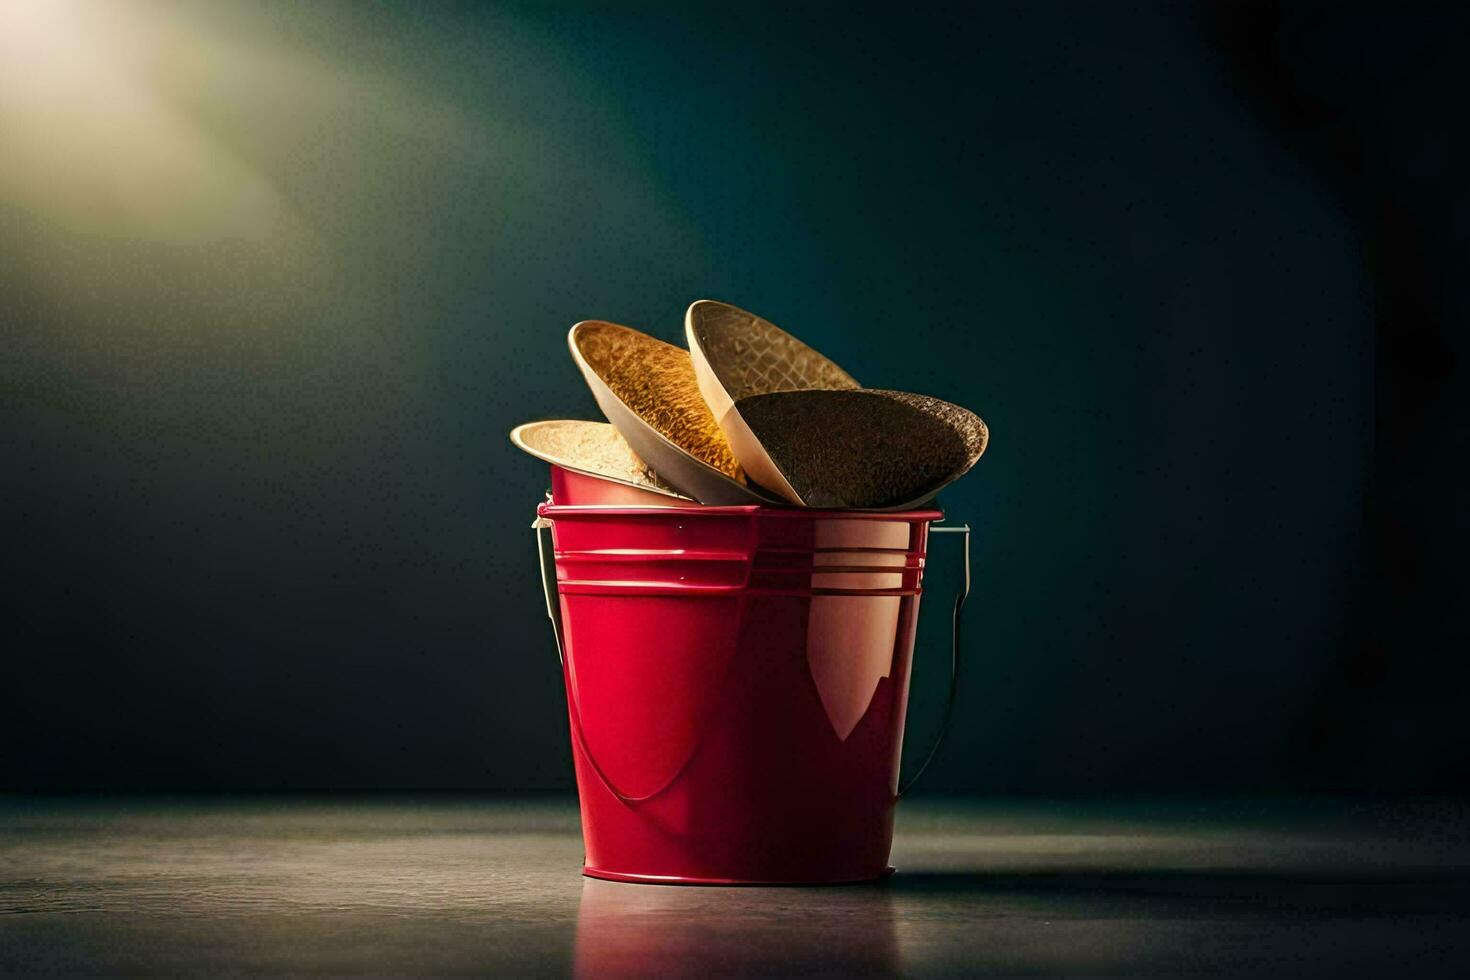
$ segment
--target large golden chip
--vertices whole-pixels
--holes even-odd
[[[587,321],[577,326],[573,340],[583,360],[627,408],[661,435],[691,455],[733,480],[743,481],[744,474],[713,414],[701,395],[688,352],[630,328],[598,321]]]

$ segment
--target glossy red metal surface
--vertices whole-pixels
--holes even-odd
[[[939,511],[861,514],[749,506],[673,508],[546,505],[538,513],[551,523],[564,648],[564,672],[589,875],[617,880],[672,883],[834,883],[877,878],[887,873],[907,691],[928,525]]]
[[[681,507],[699,506],[695,501],[639,488],[553,465],[551,469],[552,496],[558,503],[627,506]]]

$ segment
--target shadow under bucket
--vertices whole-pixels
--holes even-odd
[[[875,513],[744,506],[651,507],[551,503],[538,507],[537,534],[550,530],[553,549],[541,549],[548,605],[562,658],[586,855],[584,873],[592,877],[651,883],[722,884],[838,883],[874,879],[887,874],[899,780],[899,761],[928,532],[939,510]],[[955,605],[956,640],[963,592]]]

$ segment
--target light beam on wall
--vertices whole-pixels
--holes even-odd
[[[269,182],[165,91],[158,81],[161,69],[180,57],[209,60],[214,42],[177,22],[164,21],[161,9],[133,0],[0,0],[0,203],[13,205],[77,231],[185,242],[230,237],[258,238],[265,234],[281,205]]]

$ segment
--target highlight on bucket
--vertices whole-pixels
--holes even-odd
[[[896,803],[934,758],[952,712],[959,659],[961,613],[969,588],[969,526],[936,524],[945,516],[930,504],[938,490],[971,469],[989,442],[985,423],[965,409],[924,396],[862,388],[836,365],[769,322],[726,304],[698,300],[685,315],[691,353],[624,327],[591,320],[573,327],[568,345],[611,425],[566,421],[532,423],[514,430],[513,442],[551,465],[551,489],[536,511],[535,527],[546,606],[563,672],[588,876],[631,882],[679,884],[816,884],[867,881],[888,874]],[[949,693],[932,748],[914,774],[900,777],[900,757],[923,574],[931,533],[954,534],[963,548],[964,578],[953,606]]]

